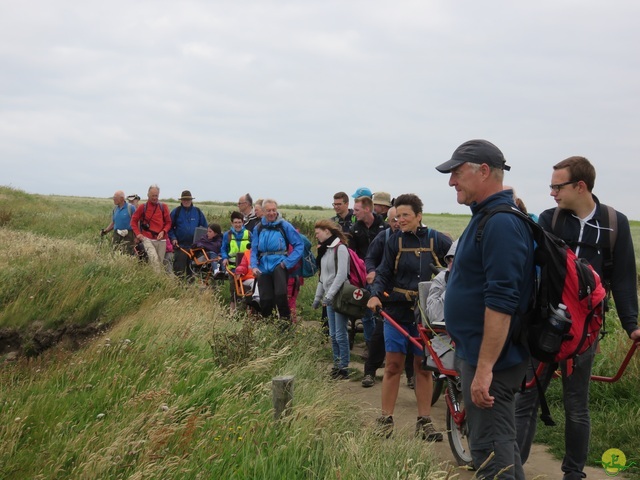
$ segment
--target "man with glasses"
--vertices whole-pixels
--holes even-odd
[[[349,198],[347,194],[341,191],[334,194],[332,205],[336,214],[331,220],[340,226],[343,232],[347,234],[350,232],[352,225],[356,222],[356,218],[352,209],[349,208]]]
[[[637,323],[638,312],[636,263],[629,223],[626,216],[601,203],[592,192],[595,182],[596,172],[592,164],[584,157],[573,156],[554,165],[551,179],[550,192],[558,207],[544,211],[540,216],[539,222],[542,227],[560,237],[573,249],[578,257],[586,259],[603,279],[606,290],[612,293],[619,318],[624,329],[632,340],[640,341],[640,330]],[[589,449],[590,418],[588,405],[590,376],[597,346],[596,341],[589,350],[572,360],[572,372],[568,375],[567,362],[561,362],[564,407],[565,411],[565,454],[562,465],[565,480],[571,480],[585,478],[583,471]],[[538,389],[534,388],[517,395],[516,410],[517,439],[523,464],[527,459],[536,428],[536,419],[539,402]],[[543,389],[547,388],[551,378],[558,365],[549,365],[539,379]]]
[[[237,204],[238,205],[238,209],[243,216],[243,225],[251,232],[255,226],[260,222],[260,219],[256,216],[251,195],[248,193],[240,197]]]

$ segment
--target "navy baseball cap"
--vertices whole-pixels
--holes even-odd
[[[372,192],[369,188],[365,187],[361,187],[356,190],[356,191],[352,196],[352,198],[367,197],[372,197]]]
[[[467,141],[458,147],[454,152],[451,159],[436,167],[437,170],[442,173],[449,173],[454,169],[467,162],[479,164],[486,164],[493,168],[499,168],[503,170],[509,171],[511,167],[507,164],[502,152],[495,145],[488,141],[479,139]]]

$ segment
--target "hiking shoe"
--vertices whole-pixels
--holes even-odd
[[[375,434],[380,437],[388,438],[392,437],[394,425],[393,417],[389,415],[389,416],[382,415],[376,419]]]
[[[412,376],[407,378],[407,385],[410,389],[414,389],[415,387],[414,378],[416,377]]]
[[[367,388],[374,386],[375,382],[375,379],[373,375],[365,375],[362,380],[361,385],[362,383],[362,387]]]
[[[331,376],[332,379],[336,380],[349,379],[349,373],[347,369],[342,369],[335,367],[332,369]]]
[[[416,429],[415,433],[417,437],[420,437],[424,440],[431,442],[440,442],[444,439],[442,433],[437,431],[433,425],[431,418],[427,416],[418,416],[416,424]]]

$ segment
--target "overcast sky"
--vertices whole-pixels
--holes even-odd
[[[547,193],[553,164],[571,155],[584,155],[594,163],[598,173],[594,194],[634,219],[640,220],[638,196],[640,134],[640,1],[409,1],[121,1],[22,0],[1,2],[0,13],[0,183],[32,193],[110,197],[117,188],[146,197],[148,185],[158,183],[162,197],[177,197],[188,188],[197,200],[234,201],[245,192],[287,203],[330,206],[333,194],[341,189],[351,195],[360,185],[392,194],[416,193],[424,200],[426,212],[469,213],[468,207],[458,205],[447,177],[433,168],[447,159],[458,145],[471,138],[486,138],[500,147],[513,169],[505,175],[533,213],[555,205]]]

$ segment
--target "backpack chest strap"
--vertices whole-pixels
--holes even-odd
[[[434,262],[437,267],[442,267],[437,257],[434,252],[434,239],[429,237],[429,247],[403,248],[402,243],[403,238],[399,234],[398,251],[395,259],[394,272],[397,273],[399,261],[402,254],[411,252],[417,257],[419,258],[423,252],[426,253],[431,253]]]
[[[399,288],[400,287],[393,287],[392,291],[395,292],[399,293],[404,294],[407,301],[413,301],[417,298],[418,294],[418,291],[411,290]]]

